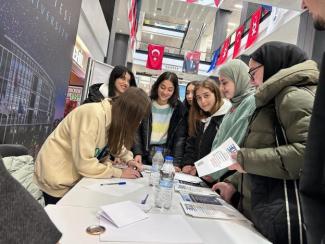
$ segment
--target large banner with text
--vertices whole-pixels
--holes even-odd
[[[65,101],[72,61],[72,54],[75,41],[81,5],[81,0],[28,0],[24,1],[18,0],[0,0],[0,143],[6,143],[23,144],[31,150],[31,154],[35,154],[44,140],[58,122],[63,118]]]

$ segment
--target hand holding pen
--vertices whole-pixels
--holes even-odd
[[[136,168],[137,170],[141,172],[142,170],[143,172],[143,164],[139,162],[134,160],[131,160],[127,162],[128,166],[132,168]]]

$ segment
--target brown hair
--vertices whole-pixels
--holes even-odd
[[[110,152],[114,155],[120,154],[122,149],[123,145],[129,150],[133,144],[135,133],[141,121],[148,113],[150,109],[150,100],[146,93],[140,88],[130,87],[126,92],[117,97],[113,99],[112,104],[112,120],[108,130],[108,145]]]
[[[208,89],[214,94],[216,102],[215,104],[214,111],[218,111],[223,104],[223,102],[221,94],[215,82],[212,81],[207,79],[207,80],[202,81],[195,84],[195,85],[192,104],[190,111],[189,118],[189,135],[192,136],[196,135],[198,131],[197,132],[197,127],[201,119],[211,116],[212,114],[201,109],[197,101],[196,97],[196,93],[199,88],[204,88]]]

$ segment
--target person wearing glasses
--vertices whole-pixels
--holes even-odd
[[[316,89],[319,73],[316,63],[308,58],[304,51],[294,45],[278,42],[270,42],[263,45],[252,54],[249,62],[251,83],[258,88],[255,94],[256,108],[249,125],[240,150],[234,157],[237,162],[228,168],[239,172],[222,182],[213,185],[214,190],[219,190],[221,195],[225,200],[230,201],[233,195],[238,191],[241,196],[239,207],[247,217],[251,219],[258,230],[275,244],[280,243],[305,243],[301,220],[297,183],[293,180],[299,180],[307,138],[310,119],[314,101],[314,93]]]

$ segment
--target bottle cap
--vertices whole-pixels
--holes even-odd
[[[170,160],[168,161],[173,161],[173,157],[171,156],[166,156],[165,159],[165,161]]]

